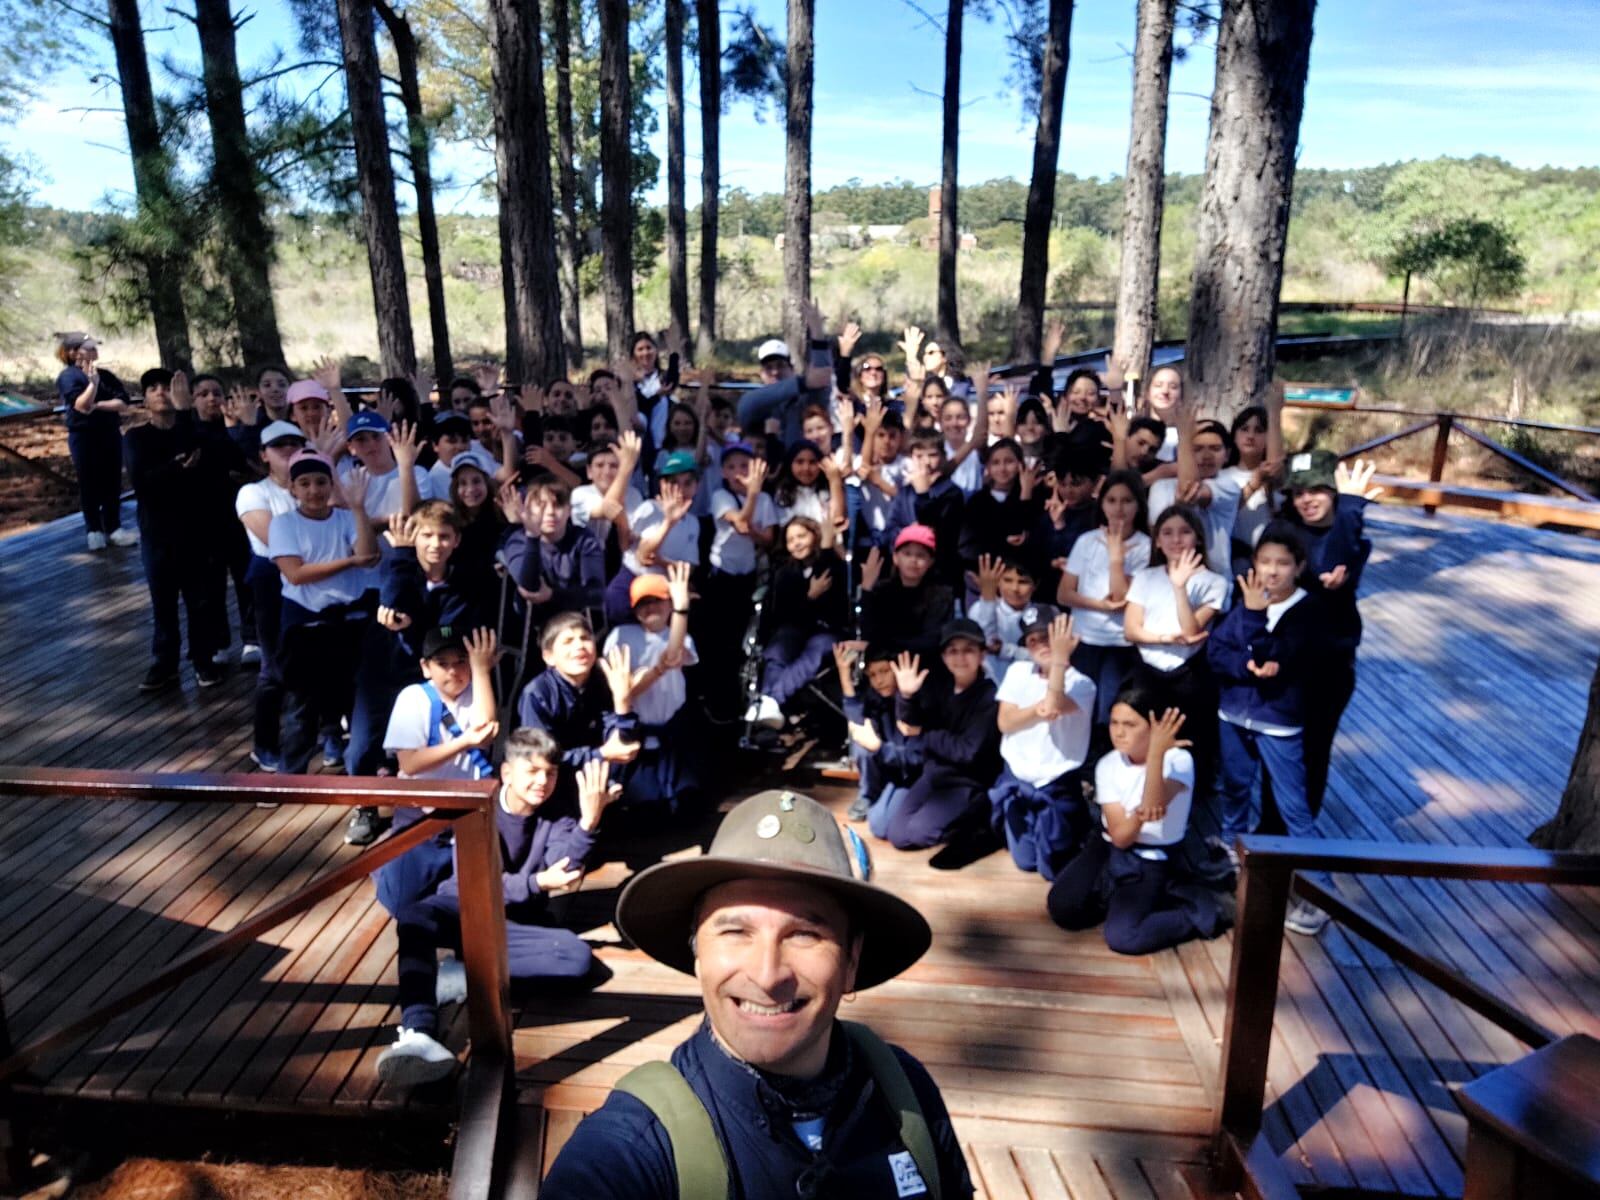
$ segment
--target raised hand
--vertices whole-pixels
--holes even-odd
[[[1122,364],[1114,358],[1110,358],[1108,362],[1106,369],[1103,375],[1103,382],[1109,392],[1117,392],[1122,390],[1124,386],[1124,370]]]
[[[546,399],[543,388],[535,384],[523,384],[519,389],[517,395],[517,401],[520,408],[525,412],[541,414],[545,411]]]
[[[1072,616],[1062,613],[1052,620],[1049,631],[1049,653],[1052,666],[1068,667],[1080,641],[1075,632]]]
[[[1045,509],[1055,529],[1060,530],[1065,528],[1065,519],[1068,505],[1065,500],[1060,498],[1053,489],[1046,496],[1044,501]]]
[[[860,577],[860,585],[863,592],[870,592],[875,588],[880,579],[884,560],[881,548],[874,544],[869,550],[861,568]]]
[[[1188,548],[1180,553],[1176,558],[1169,558],[1167,564],[1167,573],[1170,581],[1176,587],[1182,587],[1204,567],[1204,561],[1196,549]]]
[[[802,304],[802,311],[808,335],[812,340],[819,340],[824,336],[826,328],[826,319],[818,303],[813,298],[807,298]]]
[[[339,360],[325,355],[313,368],[311,378],[327,389],[330,398],[341,389],[341,366]]]
[[[1058,318],[1051,320],[1047,325],[1044,332],[1041,359],[1041,366],[1053,366],[1066,332],[1065,323]]]
[[[492,398],[490,402],[491,417],[496,428],[503,434],[515,432],[518,426],[518,419],[508,396],[503,393]]]
[[[578,881],[583,875],[582,869],[569,869],[570,857],[564,856],[555,863],[535,874],[534,881],[540,891],[546,893],[563,889]]]
[[[869,436],[882,424],[885,410],[882,399],[875,395],[869,395],[864,402],[863,425],[864,432]]]
[[[238,425],[253,426],[259,418],[260,402],[257,393],[236,383],[230,392],[224,410],[229,420]]]
[[[335,460],[343,450],[346,442],[342,421],[337,413],[329,412],[319,428],[312,433],[310,439],[312,448],[331,460]]]
[[[667,567],[667,574],[670,602],[675,612],[688,610],[691,602],[690,577],[691,568],[688,562],[670,562]]]
[[[624,477],[631,475],[642,454],[642,442],[639,433],[631,429],[621,432],[618,444],[619,470]],[[764,469],[765,463],[758,459],[752,465],[752,474],[758,465]]]
[[[389,444],[398,468],[403,472],[409,472],[415,467],[420,450],[417,434],[417,426],[413,423],[402,420],[393,424],[388,435]]]
[[[746,482],[747,494],[754,494],[762,490],[768,474],[768,466],[765,460],[761,458],[754,458],[750,464]]]
[[[628,697],[632,685],[631,652],[627,645],[619,644],[600,659],[598,664],[611,691],[617,712],[627,712]]]
[[[370,472],[363,466],[356,466],[341,483],[336,474],[334,480],[334,490],[336,495],[352,513],[366,513],[365,505],[371,481]]]
[[[417,529],[417,524],[413,516],[397,512],[388,518],[386,536],[392,546],[397,548],[414,546]]]
[[[506,481],[498,488],[496,498],[500,510],[508,525],[514,526],[523,525],[526,504],[514,478]]]
[[[1169,707],[1158,717],[1154,712],[1147,714],[1151,727],[1148,753],[1150,758],[1160,760],[1168,750],[1175,748],[1188,748],[1192,745],[1191,741],[1178,736],[1186,722],[1186,715],[1176,707]]]
[[[1368,500],[1377,500],[1384,492],[1384,488],[1369,486],[1376,471],[1376,464],[1369,460],[1357,460],[1352,463],[1339,462],[1335,469],[1336,488],[1339,494],[1359,496]]]
[[[621,793],[621,787],[614,788],[610,783],[610,766],[603,758],[589,759],[576,774],[581,826],[591,833],[598,825],[605,810]]]
[[[838,337],[838,351],[841,358],[850,358],[855,347],[859,341],[862,331],[860,325],[853,320],[846,320],[842,323]]]
[[[1239,589],[1241,598],[1246,607],[1254,611],[1265,611],[1269,603],[1268,591],[1264,583],[1259,578],[1255,570],[1251,568],[1245,576],[1235,578]]]
[[[374,409],[387,421],[393,422],[399,407],[398,401],[394,394],[387,388],[381,388],[374,403]]]
[[[851,684],[854,665],[865,648],[865,643],[860,641],[838,641],[833,644],[832,653],[837,670],[842,683],[847,685]]]
[[[473,376],[484,396],[490,396],[500,391],[500,368],[492,364],[481,364],[473,369]]]
[[[498,649],[496,633],[489,627],[480,627],[468,632],[464,643],[471,669],[475,672],[491,670],[496,660]]]
[[[985,554],[979,556],[977,576],[982,598],[991,601],[997,597],[1001,577],[1004,571],[1004,562],[999,557]]]
[[[921,380],[925,374],[921,358],[921,353],[925,338],[923,331],[916,326],[908,326],[899,345],[905,354],[907,377],[914,380]]]
[[[170,385],[170,394],[173,406],[180,410],[186,410],[192,408],[193,404],[192,394],[188,377],[184,371],[178,370],[173,373]]]
[[[658,502],[667,521],[673,523],[683,520],[687,515],[692,505],[692,498],[687,491],[672,479],[668,479],[663,484],[660,498]]]
[[[1025,463],[1019,474],[1019,497],[1025,502],[1029,501],[1039,484],[1044,470],[1042,462],[1036,462],[1030,465]]]
[[[929,672],[921,667],[919,656],[908,652],[902,652],[892,665],[897,689],[902,696],[909,698],[918,692],[928,677]]]

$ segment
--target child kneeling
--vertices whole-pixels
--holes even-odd
[[[1086,839],[1091,824],[1083,795],[1083,765],[1088,757],[1095,697],[1094,681],[1069,666],[1076,644],[1070,617],[1045,604],[1020,609],[1021,631],[1017,640],[1031,660],[1011,664],[998,689],[1001,773],[989,795],[994,832],[1003,837],[1018,867],[1025,871],[1037,870],[1050,881]]]
[[[1131,955],[1149,954],[1198,937],[1213,938],[1229,924],[1217,895],[1201,887],[1173,884],[1170,856],[1183,840],[1192,801],[1194,768],[1187,741],[1177,738],[1185,719],[1176,708],[1155,717],[1153,693],[1135,683],[1124,688],[1109,713],[1112,748],[1096,765],[1095,780],[1103,827],[1056,877],[1048,894],[1047,909],[1055,923],[1069,930],[1089,929],[1103,922],[1106,943],[1113,952]]]
[[[613,798],[607,763],[591,758],[579,771],[563,773],[561,746],[541,729],[514,730],[507,743],[494,815],[500,841],[509,971],[512,979],[582,979],[592,963],[592,949],[572,931],[544,924],[548,894],[570,886],[581,877],[602,815]],[[403,906],[397,915],[401,1025],[396,1043],[381,1055],[376,1066],[382,1081],[408,1087],[448,1077],[456,1067],[455,1055],[438,1040],[440,1007],[466,998],[465,967],[458,959],[437,960],[439,948],[460,949],[460,905],[457,876],[451,875],[431,895]]]

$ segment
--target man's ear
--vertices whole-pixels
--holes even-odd
[[[864,934],[857,932],[850,938],[848,960],[845,975],[845,984],[844,991],[848,993],[856,990],[856,978],[864,945]]]

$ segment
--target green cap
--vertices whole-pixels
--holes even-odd
[[[692,452],[685,450],[673,450],[666,455],[657,471],[658,477],[665,477],[688,473],[698,472],[698,465]]]
[[[1337,490],[1336,469],[1339,458],[1331,451],[1319,449],[1292,455],[1289,461],[1286,486],[1290,491],[1323,488]]]

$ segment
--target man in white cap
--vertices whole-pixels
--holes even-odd
[[[789,347],[780,339],[772,338],[762,342],[757,351],[762,386],[746,393],[739,402],[738,419],[741,430],[765,433],[768,419],[778,419],[782,422],[784,444],[791,444],[801,439],[800,414],[807,399],[827,406],[833,379],[832,341],[826,337],[824,317],[813,301],[805,304],[810,353],[804,374],[796,374]]]
[[[742,1197],[970,1198],[974,1190],[939,1090],[917,1060],[835,1014],[844,995],[887,981],[916,963],[932,941],[927,921],[908,902],[856,876],[871,874],[866,852],[857,838],[848,844],[830,811],[805,795],[769,790],[743,801],[726,816],[706,856],[655,865],[631,880],[618,902],[617,925],[639,949],[700,981],[707,1021],[667,1062],[647,1064],[622,1079],[603,1107],[580,1124],[551,1169],[540,1196],[562,1200]]]

